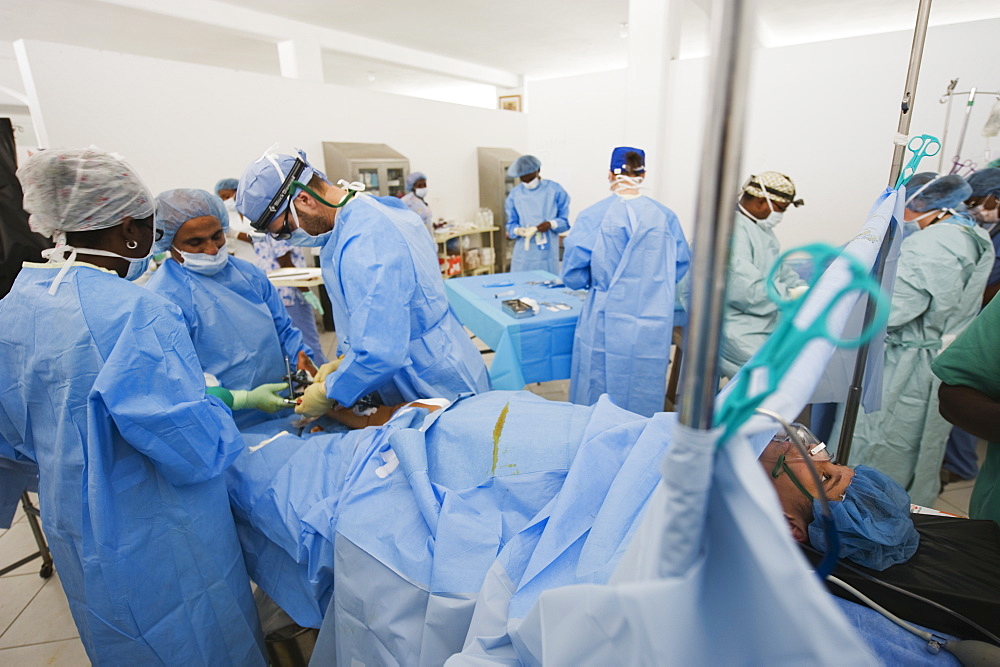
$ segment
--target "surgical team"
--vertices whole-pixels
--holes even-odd
[[[0,457],[37,464],[43,525],[82,641],[94,664],[265,664],[267,659],[249,578],[268,578],[233,514],[250,491],[227,480],[245,478],[246,434],[281,433],[292,424],[333,424],[332,444],[348,426],[376,437],[408,409],[440,414],[435,429],[457,435],[451,446],[493,450],[493,472],[472,487],[497,479],[497,440],[473,435],[475,418],[501,429],[510,405],[544,412],[544,404],[519,396],[493,402],[487,366],[448,302],[440,272],[424,173],[411,172],[403,199],[371,196],[356,184],[329,178],[303,154],[267,153],[215,190],[173,189],[154,196],[124,158],[92,148],[43,150],[17,170],[32,229],[56,242],[45,263],[26,263],[0,306]],[[918,538],[908,517],[909,502],[931,506],[940,491],[942,464],[981,437],[995,443],[1000,358],[994,340],[1000,306],[990,301],[1000,285],[1000,168],[991,166],[967,178],[921,172],[907,182],[901,244],[886,335],[881,410],[858,417],[852,470],[823,459],[841,538],[861,564],[880,570],[912,556]],[[675,212],[643,193],[647,155],[638,147],[617,147],[606,167],[610,195],[570,219],[570,197],[558,183],[542,176],[542,160],[527,154],[510,165],[505,230],[512,244],[511,271],[546,270],[587,295],[573,339],[569,402],[581,406],[612,406],[615,425],[663,413],[675,308],[684,308],[693,255]],[[768,280],[783,298],[799,299],[809,286],[790,265],[775,265],[782,250],[773,230],[787,210],[804,205],[791,178],[777,171],[751,174],[733,200],[734,224],[720,354],[722,376],[732,379],[777,328],[779,310],[768,296]],[[815,492],[786,441],[776,440],[759,459],[775,485],[793,539],[825,550],[825,537],[813,524]],[[337,336],[336,358],[328,360],[320,347],[313,311],[322,308],[311,290],[273,286],[262,268],[227,250],[252,241],[252,251],[272,268],[302,265],[302,249],[316,248]],[[973,493],[970,516],[1000,521],[1000,445],[991,444]],[[577,423],[595,418],[559,404],[552,416],[568,444],[565,468],[572,471]],[[285,397],[286,362],[310,380],[297,401]],[[516,497],[498,494],[485,500],[499,516]],[[134,283],[161,252],[165,256],[142,287]],[[298,507],[288,500],[287,513],[315,514],[321,502]],[[524,440],[518,445],[545,451],[549,442]],[[313,465],[341,467],[316,453]],[[858,508],[884,507],[878,519]]]

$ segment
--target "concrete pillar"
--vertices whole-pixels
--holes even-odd
[[[679,51],[681,16],[681,0],[629,0],[629,63],[627,77],[627,94],[624,103],[626,144],[644,149],[647,153],[647,168],[650,172],[646,182],[648,188],[645,193],[660,200],[666,191],[667,174],[667,139],[666,132],[669,115],[668,95],[675,94],[670,88],[671,61],[676,59]]]

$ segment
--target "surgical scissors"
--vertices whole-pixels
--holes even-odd
[[[786,251],[777,259],[767,279],[768,297],[777,304],[780,314],[779,324],[774,332],[734,378],[734,385],[716,415],[716,425],[725,427],[724,435],[718,442],[723,443],[747,421],[766,398],[774,392],[805,346],[814,339],[823,339],[840,348],[856,348],[866,342],[887,323],[889,302],[869,270],[856,258],[826,244],[813,244]],[[867,294],[875,306],[875,316],[856,339],[845,339],[834,334],[829,327],[829,315],[842,301],[855,293]],[[813,287],[822,277],[825,267],[837,259],[842,259],[849,273],[849,280],[826,304],[820,312],[805,326],[798,322],[800,311],[808,299]],[[786,298],[779,293],[774,280],[785,259],[791,255],[804,253],[812,257],[814,269],[808,291],[794,298]]]
[[[941,143],[935,136],[927,134],[923,134],[912,137],[906,147],[914,154],[902,169],[895,185],[898,188],[916,174],[921,160],[925,157],[932,157],[938,154],[941,149]]]

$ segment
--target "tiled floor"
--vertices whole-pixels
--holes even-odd
[[[89,664],[56,573],[49,581],[38,576],[40,561],[36,560],[0,578],[0,666],[13,667],[45,665],[66,667]],[[35,551],[35,544],[27,521],[20,509],[10,530],[0,530],[0,568],[14,562]],[[960,482],[947,486],[935,505],[936,509],[961,515],[967,514],[972,482]],[[526,389],[551,400],[568,400],[568,379],[529,385]],[[321,339],[326,355],[333,359],[337,337],[332,333],[322,333]],[[985,456],[985,443],[980,443],[980,460]],[[484,357],[488,365],[494,354],[487,352]],[[486,349],[480,340],[473,339],[480,349]]]

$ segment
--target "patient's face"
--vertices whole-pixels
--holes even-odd
[[[806,463],[793,443],[786,441],[772,441],[760,456],[759,461],[774,485],[793,536],[798,541],[803,542],[808,540],[808,525],[813,520],[812,501],[805,495],[807,491],[814,499],[819,497],[817,486]],[[850,467],[833,463],[828,456],[821,453],[811,458],[820,478],[827,498],[832,501],[841,500],[854,475],[854,470]]]

